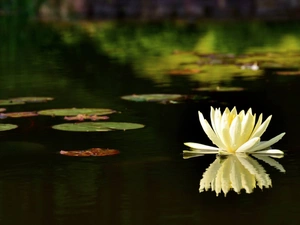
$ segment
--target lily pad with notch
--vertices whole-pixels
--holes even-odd
[[[139,129],[144,127],[144,125],[142,124],[135,123],[121,122],[81,122],[77,123],[65,123],[52,126],[53,130],[54,129],[65,131],[84,132],[101,132],[112,131],[121,130],[126,131],[124,130]]]
[[[115,113],[116,111],[111,109],[101,108],[64,108],[60,109],[50,109],[38,111],[39,116],[40,115],[55,116],[76,116],[80,114],[85,115],[105,115]]]
[[[0,123],[0,131],[6,131],[14,129],[18,127],[17,125],[11,124],[4,124]]]
[[[116,155],[120,153],[121,152],[115,149],[111,149],[95,148],[90,148],[92,149],[82,150],[70,150],[72,151],[61,150],[60,153],[62,155],[70,156],[85,157],[95,156],[99,157],[106,156]]]
[[[176,94],[138,94],[134,94],[132,95],[128,95],[120,97],[125,100],[133,101],[138,102],[150,102],[167,103],[172,103],[178,101],[180,101],[186,99],[187,96],[186,95]]]

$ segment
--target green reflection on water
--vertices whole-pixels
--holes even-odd
[[[231,80],[236,76],[254,78],[263,74],[263,68],[275,68],[298,69],[300,65],[300,58],[297,52],[300,48],[300,25],[291,22],[269,23],[258,22],[222,23],[200,23],[196,25],[190,25],[182,23],[162,23],[158,24],[142,23],[90,22],[41,24],[32,22],[28,22],[12,17],[10,18],[1,18],[2,42],[0,53],[3,59],[0,64],[0,68],[5,68],[4,74],[11,74],[5,78],[11,87],[16,87],[18,79],[15,74],[31,74],[29,83],[39,83],[50,78],[47,82],[57,82],[57,86],[63,87],[67,84],[66,78],[61,76],[53,78],[52,74],[59,74],[61,65],[61,58],[66,56],[65,52],[71,49],[77,54],[95,55],[95,57],[103,56],[121,65],[130,65],[136,76],[146,78],[158,83],[164,83],[168,85],[172,82],[174,75],[185,75],[186,80],[204,83],[218,83]],[[78,63],[84,64],[86,73],[93,72],[97,69],[94,64],[88,61]],[[259,69],[240,69],[245,65],[253,65],[259,63]],[[40,72],[49,74],[40,76]]]
[[[203,82],[217,82],[221,80],[231,80],[234,76],[253,77],[261,75],[263,71],[249,70],[241,70],[241,65],[259,62],[262,67],[298,68],[300,64],[300,57],[294,52],[300,50],[300,31],[299,26],[295,23],[279,23],[246,22],[242,23],[217,23],[199,24],[194,26],[181,24],[122,24],[112,23],[104,24],[86,23],[80,26],[88,31],[90,36],[95,43],[99,51],[104,53],[122,63],[131,63],[138,76],[146,77],[159,83],[169,83],[172,79],[169,75],[169,70],[200,70],[187,79]],[[67,38],[66,43],[71,42]],[[73,35],[67,34],[68,37]]]
[[[67,64],[72,64],[72,69],[77,72],[81,71],[83,76],[96,75],[96,71],[103,66],[107,67],[108,62],[111,61],[125,67],[129,66],[135,76],[148,79],[158,84],[171,85],[176,75],[181,77],[188,82],[218,85],[225,82],[230,82],[236,77],[241,77],[249,79],[255,79],[263,74],[265,68],[281,68],[298,70],[300,66],[300,58],[298,52],[300,48],[300,25],[290,22],[270,23],[257,22],[223,23],[200,23],[196,25],[190,25],[182,23],[137,23],[95,22],[59,23],[44,24],[33,21],[29,22],[16,17],[4,17],[0,19],[2,44],[0,48],[1,61],[0,66],[7,88],[14,90],[22,87],[21,83],[27,83],[26,87],[31,86],[35,88],[40,84],[43,89],[45,83],[59,89],[64,89],[70,82],[67,76],[62,76],[66,71],[60,71]],[[255,65],[259,65],[259,69],[243,68],[248,65]],[[24,81],[19,76],[23,75],[27,77]],[[62,62],[62,58],[66,58],[70,61]],[[77,87],[78,92],[83,87]]]

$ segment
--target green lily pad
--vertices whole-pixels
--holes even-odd
[[[27,117],[37,116],[40,114],[36,114],[38,113],[32,111],[32,112],[30,111],[28,112],[14,112],[6,113],[2,113],[2,115],[6,115],[4,116],[14,118]]]
[[[83,122],[79,123],[65,123],[52,126],[53,129],[61,130],[66,131],[87,132],[103,132],[107,131],[124,130],[137,129],[142,128],[145,126],[144,125],[136,123],[118,122]]]
[[[11,124],[4,124],[0,123],[0,131],[5,131],[14,129],[18,127],[17,125]]]
[[[184,99],[186,96],[179,94],[142,94],[138,95],[134,94],[132,95],[122,96],[121,98],[125,100],[133,101],[138,102],[167,102],[179,100]]]
[[[25,102],[21,101],[15,101],[8,99],[4,99],[6,100],[0,100],[0,105],[14,105],[25,104]]]
[[[61,155],[72,156],[86,157],[93,156],[106,156],[115,155],[120,153],[121,152],[115,149],[110,149],[94,148],[90,148],[92,149],[82,150],[73,150],[69,151],[61,150],[60,153]]]
[[[17,101],[22,102],[37,103],[50,101],[54,99],[55,98],[49,97],[19,97],[17,98],[11,98],[10,100],[15,102]]]
[[[65,108],[61,109],[51,109],[38,111],[39,116],[40,115],[57,116],[76,116],[80,114],[85,115],[105,115],[115,113],[116,111],[111,109],[99,108]]]

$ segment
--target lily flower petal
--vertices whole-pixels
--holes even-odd
[[[250,149],[260,141],[260,138],[258,137],[254,137],[256,138],[253,138],[249,140],[238,148],[236,151],[237,152],[248,152],[249,150]]]
[[[252,134],[250,138],[252,138],[253,135],[260,126],[262,122],[263,116],[263,114],[260,114],[260,115],[257,122],[256,123],[256,124],[252,132]]]
[[[210,117],[211,121],[212,128],[215,132],[216,130],[215,119],[214,121],[215,117],[214,119],[215,115],[214,117],[215,114],[215,111],[213,107],[211,107]]]
[[[274,155],[283,155],[284,153],[283,151],[276,149],[269,149],[265,150],[256,151],[252,154],[263,154],[271,156]]]
[[[249,152],[257,152],[257,151],[265,149],[269,147],[280,140],[285,134],[285,133],[286,132],[282,133],[276,136],[268,141],[262,142],[258,144],[258,145],[251,149],[249,149]]]
[[[251,107],[246,114],[242,122],[241,135],[240,133],[241,142],[245,142],[245,141],[249,140],[249,138],[253,130],[254,125],[255,121],[255,117],[252,114],[252,112]]]
[[[271,120],[272,116],[269,116],[257,129],[255,132],[253,132],[250,138],[257,137],[263,136],[261,135],[264,133],[268,126]]]
[[[215,125],[216,129],[214,130],[217,135],[219,135],[220,131],[221,121],[222,114],[221,116],[220,108],[219,108],[215,110],[214,117]]]
[[[239,147],[241,146],[242,142],[240,137],[241,135],[241,122],[240,117],[236,116],[233,120],[231,125],[230,128],[229,132],[231,137],[232,148],[235,150]]]
[[[193,155],[191,154],[198,155],[196,154],[200,155],[203,154],[201,155],[206,154],[216,154],[220,151],[214,150],[203,150],[195,149],[191,149],[189,150],[183,150],[183,153],[186,154]]]
[[[205,120],[201,112],[199,112],[199,119],[202,127],[204,131],[211,141],[216,145],[221,148],[226,149],[226,147],[219,138],[208,123],[207,120]]]
[[[193,149],[195,149],[192,151],[196,151],[194,150],[196,149],[208,151],[219,151],[219,148],[210,146],[197,143],[191,142],[185,142],[184,145],[185,145]]]

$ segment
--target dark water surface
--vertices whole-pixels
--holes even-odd
[[[30,23],[14,18],[1,18],[0,75],[0,89],[1,99],[26,96],[52,96],[55,100],[45,103],[30,103],[23,105],[7,106],[7,111],[25,111],[55,108],[84,107],[111,108],[121,112],[110,116],[111,121],[125,121],[145,124],[145,129],[96,133],[64,132],[50,129],[52,125],[64,122],[62,118],[42,116],[29,118],[14,118],[2,120],[0,122],[18,124],[17,129],[0,133],[0,223],[4,225],[17,224],[31,225],[50,224],[72,225],[81,224],[229,224],[298,224],[300,219],[299,194],[300,183],[299,152],[299,110],[300,78],[297,74],[278,75],[278,71],[299,71],[300,62],[300,27],[294,23],[236,24],[192,26],[182,25],[85,24],[79,25]],[[182,159],[183,142],[191,141],[210,144],[198,121],[197,110],[201,110],[208,118],[210,106],[223,108],[237,106],[238,110],[252,108],[255,113],[274,116],[263,138],[267,140],[282,132],[288,133],[275,147],[286,152],[285,157],[277,160],[285,167],[286,173],[282,173],[270,166],[261,162],[272,180],[273,188],[260,190],[257,186],[252,194],[229,192],[225,198],[222,193],[216,198],[216,193],[211,191],[199,193],[199,182],[205,170],[216,157],[212,155],[186,160]],[[120,96],[147,93],[174,93],[195,95],[194,98],[179,104],[161,104],[150,102],[133,102],[122,100]],[[120,150],[121,154],[116,156],[83,158],[58,155],[59,150],[86,149],[91,147],[114,148]],[[194,90],[202,87],[206,88],[212,85],[224,87],[243,87],[243,91],[212,92]],[[202,71],[194,75],[168,75],[169,70],[181,70],[188,68]],[[242,71],[241,66],[247,63],[253,64],[258,61],[263,64],[259,71]],[[191,50],[203,54],[211,60],[203,66],[201,60],[190,54]],[[241,56],[247,53],[239,62],[219,64],[220,59]]]

